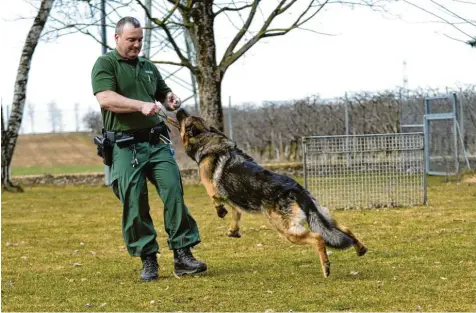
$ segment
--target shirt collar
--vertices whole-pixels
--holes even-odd
[[[121,61],[129,61],[120,56],[117,50],[118,49],[114,49],[112,52],[112,54],[115,58],[116,60]],[[144,63],[145,61],[145,59],[141,57],[138,57],[139,64],[140,63]]]

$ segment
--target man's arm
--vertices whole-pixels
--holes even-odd
[[[178,98],[166,84],[157,68],[155,67],[156,74],[158,79],[155,97],[157,101],[159,101],[165,107],[167,111],[175,111],[180,107],[181,103],[180,99]]]
[[[167,110],[171,110],[168,108],[170,107],[168,99],[168,95],[172,93],[172,91],[170,87],[166,84],[159,71],[157,67],[154,66],[155,76],[156,74],[157,80],[157,84],[156,88],[155,99],[161,103]]]
[[[110,60],[103,57],[99,57],[92,69],[91,76],[93,91],[101,107],[101,108],[117,113],[121,113],[142,112],[143,114],[148,116],[157,114],[160,109],[158,105],[152,102],[152,103],[140,101],[128,98],[121,95],[116,92],[116,80],[114,68]]]
[[[141,112],[145,115],[149,116],[154,115],[158,113],[160,109],[157,104],[153,103],[136,100],[125,97],[113,91],[109,90],[104,90],[96,94],[96,98],[100,104],[101,108],[117,113],[122,113]]]

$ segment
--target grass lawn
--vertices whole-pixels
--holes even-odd
[[[357,257],[353,249],[341,251],[331,249],[331,277],[323,278],[317,256],[310,247],[293,245],[281,239],[262,216],[243,215],[241,240],[224,236],[231,217],[219,220],[203,187],[199,185],[185,185],[186,201],[200,228],[202,241],[193,251],[197,258],[207,262],[209,269],[207,276],[174,278],[172,253],[167,248],[163,222],[162,203],[150,188],[152,213],[159,235],[161,271],[159,281],[144,283],[139,280],[140,259],[129,257],[122,241],[120,204],[107,187],[30,187],[22,194],[2,193],[2,311],[124,311],[352,311],[476,311],[476,184],[435,181],[430,182],[428,207],[333,211],[334,217],[353,231],[370,248],[366,256]]]
[[[11,171],[13,177],[18,176],[32,175],[55,174],[64,174],[83,173],[100,172],[104,172],[104,165],[58,165],[56,166],[22,166],[12,167]]]

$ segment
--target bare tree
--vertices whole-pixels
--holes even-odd
[[[289,103],[265,103],[261,106],[254,106],[250,104],[234,107],[234,134],[239,145],[259,162],[288,161],[298,161],[302,155],[301,136],[332,135],[345,135],[345,104],[348,107],[350,134],[371,134],[394,133],[400,132],[401,124],[421,124],[424,114],[424,102],[426,97],[440,97],[448,94],[447,90],[429,89],[425,90],[421,89],[407,91],[407,98],[402,99],[401,89],[381,92],[361,92],[347,95],[347,98],[321,99],[317,96],[293,101]],[[458,90],[458,101],[462,104],[461,121],[461,128],[463,143],[469,156],[474,159],[476,155],[476,97],[475,86],[471,85]],[[448,141],[447,134],[443,129],[436,129],[431,136],[434,153],[441,155],[452,153],[446,149],[452,146],[444,143]],[[431,107],[439,113],[448,111],[448,104],[445,100],[440,103],[433,103]],[[414,127],[409,131],[417,131]]]
[[[54,0],[42,0],[40,7],[28,34],[23,48],[19,66],[17,71],[11,115],[8,121],[8,125],[4,124],[2,118],[2,138],[1,142],[2,150],[2,188],[7,190],[18,191],[23,191],[20,186],[15,186],[11,181],[10,167],[19,132],[21,125],[24,109],[28,79],[28,76],[33,55],[43,29],[46,23],[54,2]]]
[[[102,117],[100,112],[91,111],[86,114],[85,114],[83,118],[83,122],[88,129],[92,132],[96,134],[101,134],[103,126],[103,124]]]
[[[50,117],[51,127],[53,133],[62,131],[62,114],[61,109],[60,109],[55,101],[51,101],[48,105],[47,104]]]
[[[332,0],[285,0],[273,1],[251,0],[240,1],[226,0],[178,0],[152,1],[151,10],[144,0],[108,0],[108,27],[113,28],[115,20],[121,17],[121,8],[125,6],[141,10],[152,23],[150,27],[161,34],[175,56],[174,60],[159,60],[152,58],[155,63],[188,68],[197,79],[201,115],[208,122],[223,130],[224,126],[221,98],[221,88],[226,70],[262,39],[285,35],[297,29],[305,29],[304,25],[316,16],[325,8],[335,5],[360,6],[369,7],[375,10],[382,10],[382,0],[358,0],[354,1]],[[78,12],[87,12],[85,5],[89,6],[90,12],[99,12],[99,0],[82,1],[76,0],[60,0],[61,4],[55,12],[56,27],[49,30],[49,35],[55,36],[78,32],[88,35],[103,44],[101,38],[97,32],[97,28],[100,24],[100,17],[94,13],[85,18],[86,14],[78,14]],[[228,19],[231,28],[236,28],[237,32],[231,36],[229,44],[225,48],[222,56],[217,56],[216,23],[219,19],[223,21]],[[174,35],[178,32],[185,32],[189,37],[195,53],[190,57],[184,52],[183,45]],[[164,3],[168,5],[167,10],[158,10]],[[81,11],[75,6],[82,6]]]

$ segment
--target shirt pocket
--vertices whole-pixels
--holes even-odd
[[[157,79],[154,75],[143,72],[139,74],[139,79],[141,83],[144,87],[149,96],[151,96],[154,100],[157,86]]]

